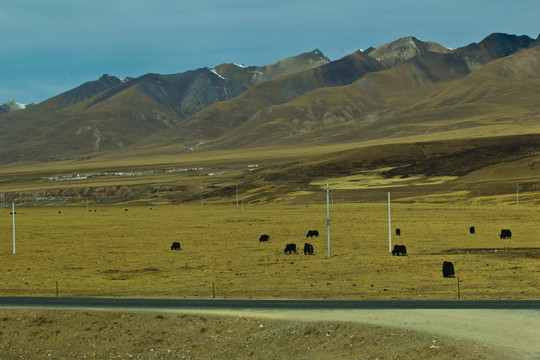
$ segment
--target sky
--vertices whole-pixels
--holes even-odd
[[[332,61],[361,49],[379,46],[406,36],[413,36],[423,41],[433,41],[450,48],[457,48],[476,42],[495,32],[529,36],[536,39],[540,32],[540,0],[334,0],[330,1],[308,0],[7,0],[2,0],[0,7],[0,105],[10,99],[26,104],[43,101],[106,74],[122,77],[137,77],[149,73],[171,74],[207,67],[211,68],[223,63],[236,63],[248,65],[267,65],[284,58],[319,49]]]

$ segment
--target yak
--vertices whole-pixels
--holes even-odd
[[[406,254],[406,246],[404,245],[398,245],[396,244],[393,249],[392,251],[392,255],[401,255],[405,256]]]
[[[297,252],[296,248],[296,244],[292,243],[288,243],[290,244],[287,244],[285,250],[284,248],[284,252],[289,254],[293,253],[296,254]]]
[[[455,271],[454,272],[454,267],[452,262],[444,261],[442,270],[443,272],[443,277],[454,277]]]

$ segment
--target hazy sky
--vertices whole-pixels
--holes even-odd
[[[169,74],[232,62],[248,65],[266,65],[287,57],[318,49],[333,61],[360,49],[378,46],[405,36],[414,36],[424,41],[434,41],[452,49],[480,41],[494,31],[537,38],[540,31],[540,1],[536,0],[335,0],[329,1],[307,0],[26,0],[2,0],[0,11],[0,104],[12,99],[23,103],[40,102],[107,73],[119,77],[137,77],[147,73]]]

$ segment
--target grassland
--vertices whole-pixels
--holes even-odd
[[[385,202],[368,204],[335,203],[331,209],[331,256],[328,257],[326,230],[326,208],[325,204],[283,205],[218,204],[197,202],[183,205],[117,206],[90,204],[88,209],[84,206],[20,207],[16,209],[16,256],[12,253],[12,218],[7,210],[1,213],[0,232],[3,239],[0,251],[3,282],[0,295],[32,295],[55,296],[57,282],[60,296],[84,296],[263,298],[426,299],[457,299],[457,278],[442,278],[442,261],[453,261],[460,281],[460,298],[465,299],[518,299],[537,298],[540,282],[537,265],[540,254],[537,224],[538,208],[529,206],[473,206],[414,204],[393,204],[392,209],[392,226],[401,228],[401,236],[393,235],[393,242],[407,245],[408,256],[389,255],[387,206]],[[294,242],[302,249],[308,229],[318,229],[322,236],[308,241],[314,245],[315,254],[311,256],[302,254],[287,255],[282,251],[287,243]],[[501,240],[498,235],[503,228],[512,229],[512,240]],[[172,241],[181,242],[182,251],[170,251]],[[270,234],[270,243],[259,243],[260,234]],[[469,226],[476,226],[476,234],[469,234]]]
[[[540,280],[537,266],[540,253],[538,240],[538,154],[512,156],[504,145],[500,150],[510,156],[490,166],[482,159],[496,159],[489,151],[482,157],[454,156],[444,163],[417,161],[418,172],[407,176],[389,173],[416,161],[415,154],[443,154],[464,149],[459,144],[436,146],[388,144],[382,148],[376,143],[364,147],[354,144],[279,149],[270,147],[241,151],[195,153],[178,156],[174,147],[164,154],[141,153],[133,157],[106,157],[89,161],[7,166],[0,169],[0,190],[9,204],[16,203],[16,255],[13,251],[11,208],[0,211],[0,296],[25,295],[56,296],[83,296],[229,298],[457,299],[459,276],[460,299],[537,299]],[[450,326],[438,332],[431,324],[442,324],[440,314],[426,317],[416,331],[367,325],[365,313],[358,314],[358,323],[352,323],[348,312],[344,319],[297,318],[298,314],[289,314],[286,320],[226,314],[209,315],[91,312],[6,309],[0,311],[0,357],[8,359],[64,358],[200,358],[241,359],[296,358],[323,359],[331,358],[502,359],[532,358],[539,351],[520,335],[523,317],[534,330],[538,316],[497,313],[497,327],[504,327],[503,338],[491,335],[495,325],[485,314],[448,314]],[[387,191],[392,193],[392,231],[399,226],[402,235],[392,235],[393,243],[406,244],[408,256],[392,256],[388,251]],[[294,242],[302,249],[309,229],[317,229],[322,236],[308,241],[314,245],[315,255],[284,255],[285,244]],[[327,256],[325,184],[331,185],[331,257]],[[384,314],[378,324],[411,324],[410,314]],[[450,171],[460,172],[471,163],[480,168],[459,176],[436,171],[447,168],[445,163],[456,164]],[[457,278],[442,278],[442,261],[453,261]],[[503,227],[513,230],[512,240],[501,240],[498,235]],[[169,249],[173,240],[182,243],[180,252]],[[270,243],[259,243],[260,234],[270,234]],[[474,336],[469,337],[455,335],[463,328]],[[476,331],[471,332],[469,316],[473,316]],[[181,168],[190,171],[164,172],[160,170]],[[476,226],[476,234],[469,234],[469,226]],[[451,319],[461,317],[461,327]],[[519,191],[519,207],[516,203],[516,187]],[[113,172],[131,173],[120,177]]]
[[[163,153],[137,153],[125,158],[120,154],[83,161],[54,162],[30,165],[21,163],[0,167],[0,192],[5,193],[6,203],[45,205],[49,206],[66,202],[72,205],[78,205],[87,200],[104,204],[125,203],[142,205],[154,200],[172,204],[197,201],[201,198],[225,204],[234,201],[236,189],[240,189],[245,203],[295,203],[320,202],[322,190],[328,182],[337,198],[349,201],[381,201],[391,191],[394,199],[412,202],[475,204],[480,196],[483,203],[498,204],[514,204],[518,191],[521,204],[540,205],[538,181],[540,174],[540,159],[537,135],[476,139],[450,139],[434,141],[402,143],[394,142],[345,143],[337,145],[278,148],[270,146],[255,148],[248,152],[233,150],[224,152],[214,151],[178,154],[177,147],[166,148]]]

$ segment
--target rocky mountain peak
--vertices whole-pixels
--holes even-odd
[[[124,82],[120,79],[114,76],[107,74],[103,74],[97,81],[100,83],[107,85],[111,87],[115,86]]]
[[[12,99],[11,99],[6,102],[7,103],[1,104],[0,105],[0,114],[9,112],[14,111],[21,110],[26,108],[26,105],[19,103]]]
[[[301,72],[302,71],[313,69],[328,63],[331,61],[318,49],[315,50],[291,57],[286,58],[265,66],[247,66],[238,64],[228,63],[219,65],[214,68],[215,71],[224,77],[231,80],[237,81],[248,87],[256,86],[266,81],[271,81],[283,76]]]
[[[86,100],[102,92],[112,88],[123,83],[123,81],[117,77],[106,74],[104,74],[97,80],[87,82],[79,86],[60,95],[64,106],[70,105],[79,102]]]
[[[510,55],[521,49],[526,48],[535,41],[526,35],[519,36],[502,33],[492,33],[481,41],[480,43],[473,43],[461,48],[457,49],[456,53],[463,57],[466,61],[471,70],[476,70],[485,64],[493,60]]]
[[[417,56],[422,55],[428,52],[448,53],[450,50],[437,43],[431,42],[423,42],[412,36],[407,36],[392,42],[385,44],[374,49],[369,49],[365,52],[372,57],[378,60],[386,66],[392,66],[396,64],[410,59]]]
[[[321,50],[317,49],[314,50],[300,55],[300,57],[304,57],[304,58],[313,60],[317,61],[330,62],[330,59],[325,56]]]

